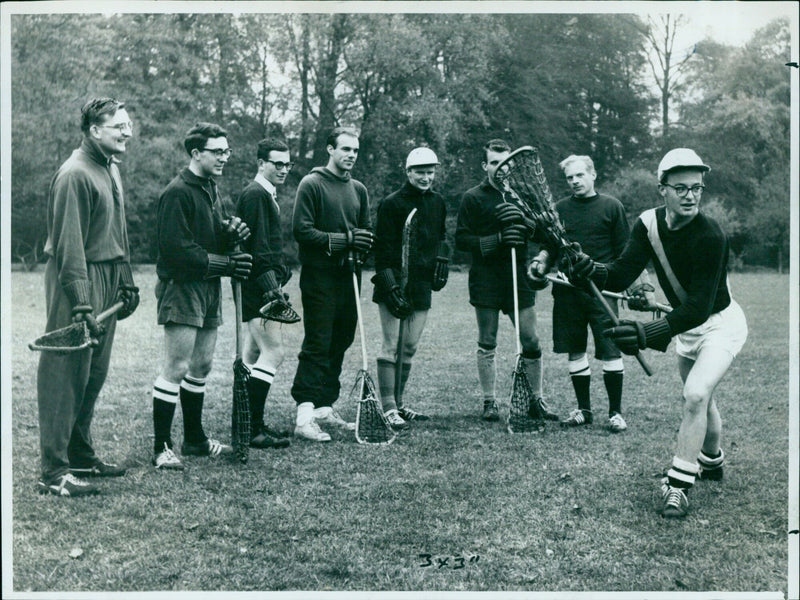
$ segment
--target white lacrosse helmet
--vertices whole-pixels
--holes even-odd
[[[408,155],[406,162],[406,169],[418,166],[438,165],[440,164],[436,155],[430,148],[424,147],[419,147],[412,150]]]
[[[659,183],[661,181],[664,174],[678,168],[696,168],[705,172],[710,171],[710,167],[704,163],[697,153],[693,150],[688,148],[677,148],[671,150],[664,155],[658,166],[658,170],[657,174]]]

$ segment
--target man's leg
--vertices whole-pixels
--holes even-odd
[[[298,359],[298,365],[291,390],[291,394],[297,405],[295,435],[315,441],[330,441],[330,435],[320,430],[314,418],[314,408],[320,397],[325,383],[325,376],[332,335],[332,328],[334,313],[333,294],[335,290],[332,286],[329,270],[304,265],[301,270],[300,279],[301,302],[303,309],[303,319],[304,337]]]
[[[542,417],[548,420],[558,420],[558,416],[550,411],[549,407],[543,397],[543,368],[541,347],[536,328],[536,315],[533,305],[519,310],[520,325],[519,323],[522,357],[525,370],[533,395],[538,401],[538,406],[531,406],[528,413],[532,416],[539,416],[540,411]],[[513,315],[509,315],[513,321]]]
[[[553,320],[553,330],[554,352],[568,354],[568,371],[577,401],[577,409],[572,411],[561,424],[574,427],[591,424],[593,419],[591,408],[590,394],[591,370],[586,353],[587,345],[587,331],[588,319],[585,313],[585,300],[578,290],[554,290]]]
[[[612,341],[605,336],[603,332],[614,325],[613,321],[605,312],[597,300],[592,299],[592,303],[588,308],[589,320],[595,344],[595,357],[603,361],[603,378],[609,401],[608,413],[609,417],[609,430],[614,433],[618,433],[627,429],[627,425],[623,419],[621,407],[624,373],[624,366],[620,351]],[[618,303],[614,300],[608,302],[614,314],[618,314]]]
[[[248,383],[248,392],[251,414],[251,446],[264,448],[271,447],[287,447],[289,443],[285,436],[267,428],[264,417],[266,399],[277,369],[283,361],[284,353],[280,322],[257,319],[247,321],[245,331],[246,348],[245,359],[250,372]]]
[[[475,307],[478,330],[478,348],[476,353],[478,374],[483,400],[483,408],[482,419],[488,421],[499,421],[499,415],[496,403],[496,368],[495,364],[496,346],[496,341],[499,319],[499,309]]]
[[[410,317],[405,320],[404,344],[401,368],[400,383],[400,392],[401,398],[404,398],[405,387],[409,378],[413,357],[416,353],[421,336],[427,321],[428,309],[415,311]],[[411,409],[403,403],[404,405],[400,412],[400,416],[407,421],[418,420],[423,421],[429,419],[429,416]]]
[[[683,418],[679,429],[676,452],[666,478],[662,486],[665,505],[662,514],[667,517],[684,517],[688,509],[687,492],[694,484],[699,468],[697,460],[706,437],[709,407],[714,390],[732,363],[733,357],[729,352],[715,347],[708,347],[700,351],[696,361],[679,356],[679,370],[684,381],[683,392]]]
[[[377,359],[377,368],[378,384],[382,407],[384,413],[397,413],[397,408],[395,396],[396,354],[399,332],[400,320],[393,316],[384,303],[379,303],[378,306],[381,325],[382,337],[381,351]]]
[[[333,425],[350,430],[355,430],[355,423],[346,421],[333,409],[333,405],[338,399],[341,386],[340,377],[345,353],[354,341],[357,324],[357,312],[353,287],[352,273],[343,270],[338,272],[334,281],[334,296],[335,310],[332,327],[332,335],[327,363],[328,367],[326,373],[322,397],[315,405],[314,416],[315,420],[321,424]],[[357,278],[360,287],[360,274]]]

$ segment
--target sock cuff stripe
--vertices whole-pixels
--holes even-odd
[[[204,394],[205,386],[205,380],[194,380],[186,377],[181,381],[180,387],[189,392],[196,393]]]
[[[720,448],[720,452],[719,456],[712,458],[707,455],[701,451],[698,457],[698,463],[705,467],[717,467],[723,464],[724,460],[724,453]]]
[[[255,365],[251,367],[251,377],[263,381],[267,383],[273,383],[275,373],[256,366]]]
[[[582,357],[575,360],[569,360],[568,364],[570,373],[575,373],[590,369],[589,368],[589,364],[588,357],[584,354]]]
[[[158,376],[154,383],[154,388],[157,388],[165,393],[177,395],[179,391],[180,384],[171,382],[167,380],[161,376]]]
[[[624,364],[622,358],[604,361],[603,362],[603,372],[611,374],[616,373],[622,374],[624,370]]]
[[[695,476],[699,469],[698,463],[694,462],[689,462],[679,458],[677,457],[673,457],[672,465],[672,469],[688,474]]]
[[[178,398],[178,393],[172,393],[166,390],[164,390],[154,385],[153,392],[153,396],[154,400],[160,400],[172,404],[177,404]]]
[[[672,482],[679,482],[686,485],[675,487],[691,487],[695,482],[696,475],[692,473],[687,473],[677,469],[671,467],[667,474],[668,479]]]
[[[571,377],[579,377],[584,376],[588,377],[592,374],[590,368],[587,364],[584,368],[580,368],[577,370],[573,371],[571,366],[569,373]]]

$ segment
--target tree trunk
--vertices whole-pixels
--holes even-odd
[[[344,14],[333,15],[325,49],[320,48],[320,61],[316,89],[319,102],[319,112],[315,134],[313,161],[315,165],[326,164],[328,159],[326,147],[326,139],[332,129],[337,126],[337,117],[335,113],[335,92],[339,62],[343,50],[343,46],[347,33],[348,17]]]

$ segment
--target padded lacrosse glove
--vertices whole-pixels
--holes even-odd
[[[604,335],[611,339],[624,354],[634,355],[640,350],[651,348],[664,352],[669,345],[672,335],[671,329],[667,320],[663,318],[645,323],[631,320],[621,320],[617,326],[604,330]]]
[[[496,220],[504,227],[515,224],[525,224],[525,217],[521,210],[516,206],[508,202],[502,202],[496,206],[494,215]]]
[[[655,305],[655,297],[654,295],[655,289],[650,283],[643,283],[632,287],[628,290],[627,303],[628,307],[632,310],[639,311],[651,311]]]
[[[93,307],[88,304],[84,304],[80,305],[77,305],[72,308],[72,321],[76,323],[84,321],[86,324],[91,337],[95,339],[101,338],[106,332],[105,327],[98,322],[93,312]]]
[[[358,251],[364,253],[368,253],[371,249],[374,242],[374,235],[370,230],[357,228],[352,230],[348,231],[348,246],[353,248]]]
[[[377,273],[373,276],[372,281],[385,302],[388,309],[395,318],[401,319],[405,319],[413,313],[413,308],[407,300],[395,278],[394,273],[390,267]]]
[[[224,246],[228,249],[233,250],[236,245],[244,241],[250,237],[251,233],[247,224],[238,217],[235,216],[223,221],[224,228]]]
[[[117,320],[122,320],[133,314],[137,308],[140,302],[139,289],[134,283],[130,263],[125,262],[120,265],[120,283],[117,295],[117,301],[122,301],[124,304],[117,314]]]
[[[256,283],[262,291],[262,298],[263,304],[268,304],[270,301],[283,298],[282,290],[275,271],[273,270],[268,270],[256,278]]]
[[[449,259],[439,255],[436,260],[431,288],[434,291],[440,291],[447,284],[449,273]]]
[[[571,251],[562,252],[562,256],[559,267],[561,271],[565,273],[570,283],[579,287],[584,287],[589,280],[595,282],[600,288],[604,284],[607,277],[607,270],[604,264],[592,260],[588,255],[583,252],[579,243],[574,242],[570,245]]]
[[[538,291],[546,288],[549,282],[545,276],[550,269],[550,253],[546,250],[542,250],[528,263],[526,272],[531,288]]]
[[[228,255],[208,254],[208,265],[205,279],[226,276],[238,279],[247,279],[250,273],[252,266],[252,255],[242,252],[235,252]]]
[[[520,247],[525,245],[527,241],[527,227],[523,224],[513,224],[506,227],[498,233],[498,244],[503,246],[512,247]]]

